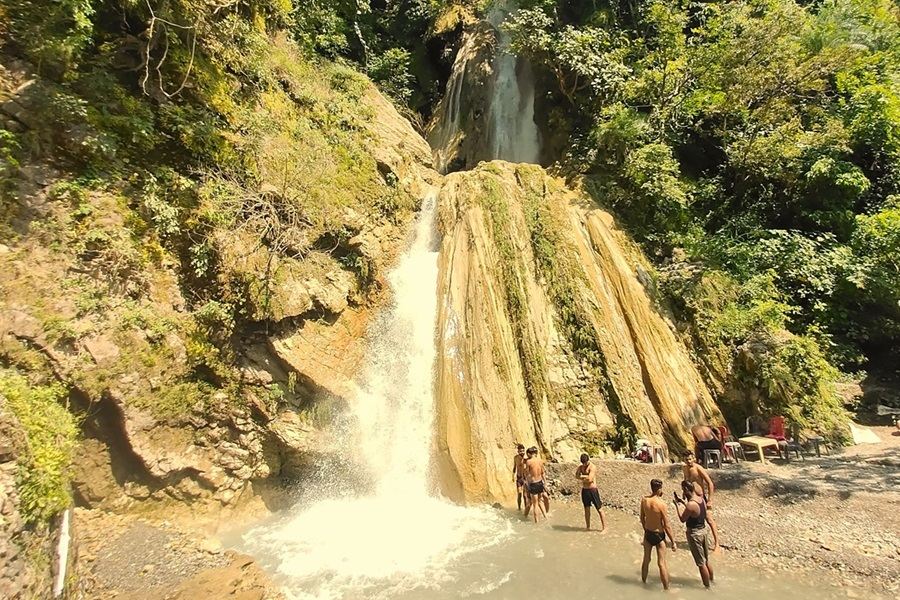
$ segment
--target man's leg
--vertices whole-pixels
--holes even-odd
[[[704,565],[699,565],[699,570],[702,581],[704,586],[708,588],[710,587],[710,573],[708,567],[705,563]]]
[[[714,581],[714,577],[713,568],[712,568],[710,563],[708,561],[706,565],[708,571],[709,577],[709,581],[712,582]]]
[[[713,542],[713,546],[712,551],[714,552],[718,549],[719,545],[718,530],[715,522],[711,515],[711,511],[707,510],[706,516],[706,520],[709,526],[710,530],[712,534]]]
[[[528,488],[523,488],[524,503],[525,505],[524,517],[527,518],[532,507],[532,502],[531,495],[527,489]]]
[[[544,505],[544,513],[545,515],[549,514],[550,510],[549,502],[549,495],[545,490],[542,494],[543,501]]]
[[[599,515],[601,524],[601,528],[600,531],[602,532],[606,530],[606,528],[605,517],[601,507],[597,507],[597,511]]]
[[[642,544],[644,552],[643,557],[641,569],[641,574],[642,580],[645,584],[647,581],[649,566],[651,555],[652,547],[645,539]]]
[[[517,507],[520,512],[522,510],[523,492],[522,488],[518,486],[517,487]]]
[[[588,530],[590,530],[591,510],[591,506],[589,505],[584,507],[584,512],[586,528]]]
[[[657,550],[657,559],[660,576],[661,581],[665,590],[669,590],[669,582],[670,582],[666,558],[666,545],[664,540],[663,542],[656,546]]]

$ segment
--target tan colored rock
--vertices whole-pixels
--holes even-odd
[[[547,176],[537,167],[494,162],[472,171],[450,175],[441,191],[441,225],[444,236],[440,256],[437,407],[438,467],[448,495],[462,501],[508,500],[515,491],[509,480],[510,459],[516,442],[535,445],[554,458],[570,461],[586,447],[598,448],[615,435],[615,414],[622,414],[633,423],[633,433],[675,450],[689,444],[689,426],[720,415],[690,357],[673,332],[672,327],[647,294],[630,259],[637,251],[616,228],[611,216],[597,207],[587,196],[568,189],[562,181]],[[574,264],[566,299],[579,308],[581,332],[595,340],[600,356],[587,365],[573,353],[572,343],[561,328],[560,307],[554,303],[552,289],[535,258],[532,246],[535,206],[549,214],[564,239],[555,241],[553,261],[561,272],[568,259]]]
[[[300,384],[309,387],[312,394],[324,392],[344,399],[353,393],[353,378],[357,375],[366,351],[365,336],[372,313],[369,309],[352,307],[344,310],[333,324],[320,321],[307,320],[295,327],[288,328],[269,336],[270,348],[281,361],[300,376]]]

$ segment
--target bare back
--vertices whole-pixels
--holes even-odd
[[[531,482],[538,482],[543,480],[544,472],[544,462],[538,457],[536,456],[525,461],[525,467],[528,479]]]
[[[695,439],[699,442],[709,441],[717,438],[712,428],[708,426],[696,425],[691,428],[691,431]]]
[[[666,528],[667,511],[667,507],[660,497],[654,495],[642,498],[641,503],[641,509],[643,517],[643,525],[645,530],[664,533]]]

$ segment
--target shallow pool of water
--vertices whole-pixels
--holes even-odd
[[[636,519],[617,511],[606,510],[608,533],[585,532],[580,505],[556,504],[549,520],[535,525],[513,513],[491,509],[462,508],[435,499],[430,507],[415,507],[361,500],[341,501],[311,510],[282,515],[245,533],[235,547],[256,557],[290,598],[316,599],[360,598],[416,600],[421,599],[591,598],[606,597],[626,600],[651,597],[662,590],[653,557],[648,584],[640,582],[640,529]],[[813,598],[825,600],[848,598],[848,590],[834,585],[831,578],[766,570],[745,565],[738,557],[721,551],[714,555],[715,593],[731,598]],[[668,555],[674,598],[708,598],[685,544],[676,553]],[[888,597],[866,592],[865,597],[871,600]],[[675,529],[676,539],[683,539],[683,529]]]

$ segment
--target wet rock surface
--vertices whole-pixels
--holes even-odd
[[[690,443],[689,426],[721,416],[717,407],[671,322],[639,279],[643,256],[617,227],[611,215],[598,207],[590,197],[534,166],[493,161],[472,171],[450,174],[441,190],[440,310],[438,327],[437,442],[440,449],[438,464],[447,495],[468,501],[508,500],[510,492],[505,483],[510,466],[507,448],[522,440],[533,440],[543,453],[560,460],[576,459],[584,447],[595,451],[608,446],[620,427],[674,450]]]

